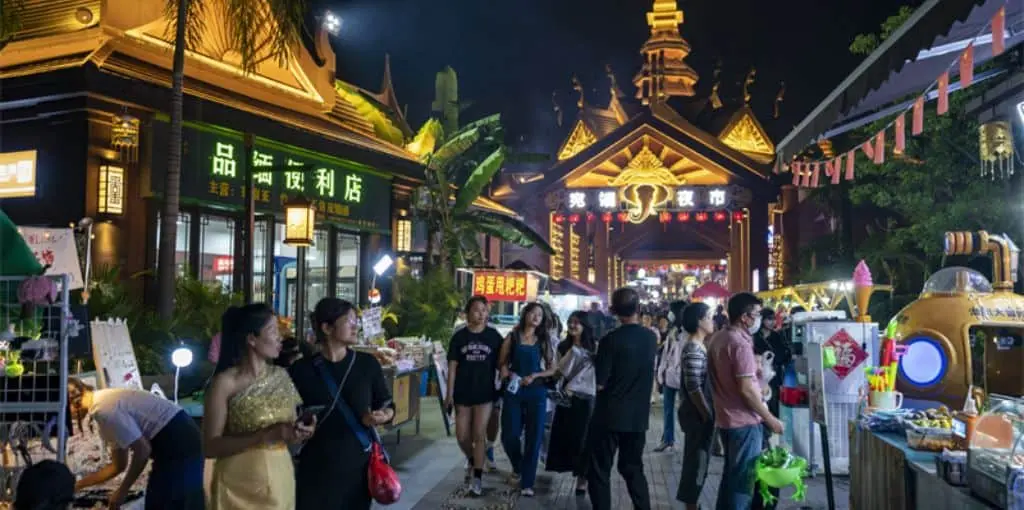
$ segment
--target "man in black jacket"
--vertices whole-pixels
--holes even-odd
[[[588,440],[591,453],[591,463],[588,475],[590,499],[594,510],[611,510],[610,474],[613,461],[618,450],[618,469],[625,481],[635,510],[647,510],[651,508],[649,491],[643,469],[642,457],[649,421],[650,405],[657,341],[653,330],[639,325],[639,295],[631,287],[616,290],[612,297],[612,310],[618,318],[621,325],[607,334],[600,342],[595,361],[597,395]]]

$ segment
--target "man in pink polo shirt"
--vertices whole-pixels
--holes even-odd
[[[754,463],[763,446],[763,425],[776,434],[782,434],[783,424],[771,414],[763,400],[758,375],[759,368],[754,353],[752,334],[760,329],[762,302],[750,293],[738,293],[728,301],[729,325],[712,336],[708,345],[709,375],[712,385],[716,426],[725,448],[725,462],[716,505],[717,510],[749,510],[753,502]]]

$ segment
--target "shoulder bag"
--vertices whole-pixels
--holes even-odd
[[[360,422],[353,411],[342,397],[341,392],[359,352],[352,351],[352,358],[340,383],[336,382],[334,376],[328,371],[323,356],[317,356],[314,360],[314,366],[324,381],[330,393],[335,395],[332,403],[324,418],[336,409],[341,413],[344,419],[363,447],[363,451],[371,454],[368,468],[369,492],[372,498],[378,503],[386,505],[393,504],[400,499],[402,488],[397,474],[391,466],[389,458],[381,443],[379,435],[375,428],[367,427]]]
[[[548,398],[554,402],[559,407],[568,408],[572,406],[571,395],[566,389],[574,378],[585,369],[588,364],[592,363],[590,355],[586,355],[573,369],[563,381],[560,389],[552,390],[548,390]],[[573,355],[576,356],[575,352]]]

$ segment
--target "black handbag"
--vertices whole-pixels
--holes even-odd
[[[565,389],[569,384],[591,361],[590,356],[586,356],[563,381],[560,389],[552,390],[548,390],[548,398],[554,402],[559,407],[568,408],[572,406],[572,395]]]

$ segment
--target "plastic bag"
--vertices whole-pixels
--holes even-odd
[[[789,451],[781,447],[776,447],[764,451],[757,459],[755,467],[755,476],[758,482],[762,499],[766,505],[774,502],[776,498],[770,492],[771,488],[781,489],[792,485],[795,491],[791,499],[795,501],[802,501],[806,494],[806,487],[802,479],[807,476],[807,462],[804,458],[792,455]]]
[[[836,366],[837,362],[837,358],[836,353],[834,348],[830,346],[824,346],[822,349],[822,359],[823,369],[830,369]]]
[[[374,501],[381,504],[388,505],[395,503],[400,499],[402,488],[397,474],[390,465],[379,442],[374,442],[372,446],[368,472],[370,494]]]

